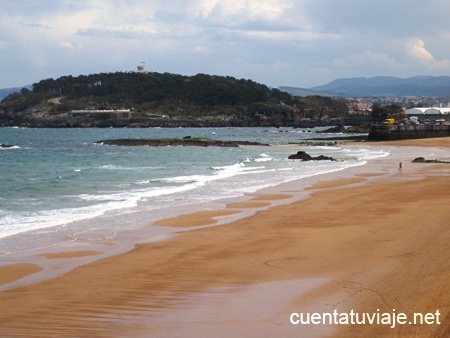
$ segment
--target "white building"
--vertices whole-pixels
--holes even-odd
[[[140,73],[146,74],[148,73],[146,69],[145,63],[144,61],[140,63],[137,67],[137,72]]]
[[[437,117],[435,116],[449,115],[450,113],[450,108],[432,107],[419,107],[421,108],[415,107],[417,108],[411,108],[406,110],[406,115],[409,116],[422,116],[427,115],[425,116],[431,115]]]

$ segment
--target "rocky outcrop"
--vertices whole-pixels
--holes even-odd
[[[423,157],[418,157],[413,160],[412,163],[427,163],[444,164],[450,164],[450,162],[446,161],[438,160],[437,159],[431,160],[427,160]]]
[[[53,112],[44,109],[42,110],[33,108],[22,111],[8,111],[3,109],[0,104],[0,127],[9,127],[14,126],[23,127],[46,128],[86,128],[91,127],[104,128],[111,127],[120,128],[124,127],[135,128],[161,127],[166,128],[191,127],[278,127],[289,126],[297,128],[309,128],[326,125],[309,119],[295,119],[291,116],[286,116],[282,113],[266,114],[267,116],[256,113],[244,111],[233,114],[214,114],[197,117],[190,115],[195,115],[195,111],[191,114],[188,113],[184,116],[159,116],[154,114],[138,113],[136,112],[130,113],[129,117],[125,117],[120,114],[96,113],[82,115],[68,112]],[[336,123],[342,123],[338,121],[334,122],[330,121],[327,125],[332,125]]]
[[[328,156],[322,155],[320,155],[316,157],[314,157],[308,154],[304,151],[298,151],[297,153],[289,156],[288,159],[298,159],[303,161],[307,161],[316,160],[316,161],[320,160],[324,160],[337,161],[333,158]]]
[[[346,129],[345,127],[340,125],[341,126],[337,126],[329,128],[325,130],[322,130],[321,133],[343,133],[347,130]]]
[[[223,147],[254,146],[269,146],[269,144],[265,144],[257,142],[245,141],[230,141],[214,140],[206,138],[185,137],[181,139],[177,138],[171,139],[121,139],[103,140],[95,142],[97,144],[109,145],[122,146],[152,146],[156,147],[167,146],[195,146],[206,147],[210,146]]]

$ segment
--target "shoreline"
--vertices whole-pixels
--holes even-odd
[[[329,172],[299,178],[261,188],[256,191],[251,191],[232,197],[220,198],[209,201],[207,205],[196,203],[184,205],[176,210],[165,208],[157,211],[159,215],[151,214],[152,220],[145,219],[147,215],[145,211],[129,214],[119,215],[120,222],[110,217],[106,220],[98,219],[102,223],[114,221],[104,227],[83,229],[83,226],[78,226],[79,231],[64,230],[64,226],[60,226],[29,231],[11,236],[8,240],[13,239],[6,247],[13,247],[14,241],[22,241],[22,237],[27,242],[34,243],[43,239],[43,244],[13,252],[0,252],[0,270],[4,266],[20,263],[34,264],[41,268],[38,273],[30,274],[20,274],[23,277],[9,283],[0,283],[0,291],[36,283],[68,272],[79,266],[132,250],[136,243],[149,243],[167,240],[183,231],[190,231],[197,228],[221,225],[245,218],[257,212],[275,205],[290,203],[305,198],[309,195],[308,186],[324,179],[352,176],[354,171],[362,170],[360,163],[349,167]],[[193,224],[180,226],[168,226],[164,224],[168,219],[185,218],[196,218]],[[52,258],[60,253],[67,258],[72,258],[61,263],[57,260],[48,258]],[[60,240],[54,242],[44,241],[48,235],[52,236],[55,232]],[[135,222],[126,221],[126,226],[119,223],[131,217]],[[298,188],[292,192],[288,190],[293,183]],[[295,145],[278,145],[283,148],[287,147],[295,149]],[[82,254],[78,252],[95,252],[95,254]],[[209,214],[215,217],[202,217]],[[28,240],[28,233],[33,235]],[[195,215],[190,214],[195,210]],[[226,209],[236,209],[231,211]]]
[[[69,334],[96,336],[145,336],[143,332],[159,336],[183,329],[182,321],[172,327],[149,325],[138,320],[161,316],[170,324],[170,318],[186,306],[195,305],[197,296],[228,286],[233,288],[238,295],[246,290],[251,294],[243,297],[249,308],[259,295],[251,286],[256,285],[266,290],[275,290],[275,294],[286,286],[283,281],[290,281],[298,287],[280,301],[279,308],[292,310],[329,308],[333,300],[342,310],[352,302],[360,306],[367,299],[374,305],[379,299],[372,299],[374,291],[364,292],[394,272],[399,260],[408,261],[409,257],[423,258],[408,251],[410,242],[394,246],[388,236],[401,240],[399,229],[387,228],[384,220],[380,226],[371,212],[365,213],[357,208],[365,200],[374,204],[372,191],[392,201],[398,199],[409,206],[392,206],[378,211],[386,218],[398,220],[414,203],[408,199],[421,194],[415,189],[408,195],[408,188],[419,186],[425,189],[444,187],[450,168],[426,164],[407,165],[399,172],[394,158],[386,163],[370,164],[302,181],[302,186],[292,182],[263,190],[243,201],[229,202],[241,204],[225,206],[225,211],[240,209],[244,211],[220,220],[216,226],[207,221],[204,227],[188,228],[164,241],[137,244],[134,249],[80,266],[60,276],[37,283],[0,292],[0,322],[6,333],[23,332],[31,333],[37,328],[38,318],[32,317],[33,307],[53,309],[50,313],[40,313],[40,335],[54,336],[76,325],[82,325]],[[301,336],[300,328],[289,325],[287,318],[277,317],[278,323],[275,327],[273,313],[262,313],[244,323],[233,317],[236,333],[259,328],[264,337],[264,328],[290,336]],[[79,260],[97,256],[97,252],[75,247],[74,253],[62,253],[50,260],[66,259],[68,254]],[[414,232],[408,232],[405,220],[403,226],[407,238],[421,241],[419,225],[414,226]],[[225,337],[227,326],[220,321],[216,325]],[[433,209],[435,220],[443,219],[443,211]],[[427,190],[427,197],[445,199],[445,194],[436,195]],[[191,329],[205,328],[198,321],[189,325]],[[437,302],[439,293],[429,290],[428,294]],[[441,295],[448,280],[444,279],[439,282]],[[348,258],[361,252],[362,256],[349,263]],[[223,292],[223,297],[237,298],[233,292]],[[260,324],[261,316],[273,318],[264,324]],[[393,184],[397,189],[391,195],[386,193]],[[300,280],[314,280],[306,288]],[[336,205],[349,208],[347,212],[336,209]],[[293,198],[276,199],[278,193]],[[184,221],[193,221],[192,215],[186,215]],[[26,304],[33,296],[38,303]],[[299,217],[303,220],[300,227],[295,226]],[[17,316],[21,317],[22,324],[14,323]],[[447,306],[441,309],[447,316],[449,310]],[[444,230],[442,221],[435,229]],[[413,214],[418,218],[422,216],[419,210]],[[247,204],[267,201],[271,204]],[[375,243],[366,236],[377,237]],[[375,244],[380,244],[385,251],[381,251]],[[399,303],[404,304],[411,301],[403,299]],[[418,273],[411,266],[408,271]],[[68,285],[77,293],[69,292]],[[108,329],[106,322],[114,323]],[[448,238],[438,238],[441,243]],[[315,241],[323,244],[317,247]]]
[[[118,230],[114,226],[109,229],[105,228],[100,228],[84,230],[71,234],[66,234],[63,240],[57,242],[15,252],[0,255],[3,261],[0,267],[0,273],[3,266],[25,263],[35,265],[41,269],[35,273],[21,273],[20,277],[10,283],[0,283],[0,291],[32,284],[62,275],[80,266],[132,250],[136,244],[165,241],[182,232],[204,227],[218,226],[242,219],[275,205],[291,203],[306,198],[310,195],[309,186],[323,180],[349,178],[361,169],[364,173],[364,164],[347,167],[347,168],[296,179],[266,187],[234,197],[222,198],[209,202],[208,206],[192,204],[195,211],[193,216],[191,210],[185,207],[175,212],[175,216],[157,218],[151,222],[141,220]],[[185,219],[191,223],[190,219],[194,218],[194,223],[180,226],[172,226],[165,224],[168,219]],[[60,255],[64,258],[73,258],[64,260],[64,264],[54,259],[48,259]],[[48,231],[52,234],[53,230],[43,228],[43,237]],[[297,189],[290,191],[291,185],[296,185]],[[80,252],[95,252],[95,254],[80,254]],[[283,147],[296,147],[291,145],[279,145]],[[20,239],[22,234],[12,236]],[[355,144],[356,148],[360,148],[360,144]],[[215,217],[205,217],[210,214]],[[35,232],[40,233],[42,229]],[[231,211],[226,209],[236,209]]]

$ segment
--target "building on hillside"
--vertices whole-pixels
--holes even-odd
[[[146,74],[149,72],[146,69],[145,63],[144,61],[140,63],[137,67],[137,72],[140,73]]]

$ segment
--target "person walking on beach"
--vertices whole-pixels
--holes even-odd
[[[399,170],[403,169],[402,168],[402,162],[400,162],[399,165]]]

